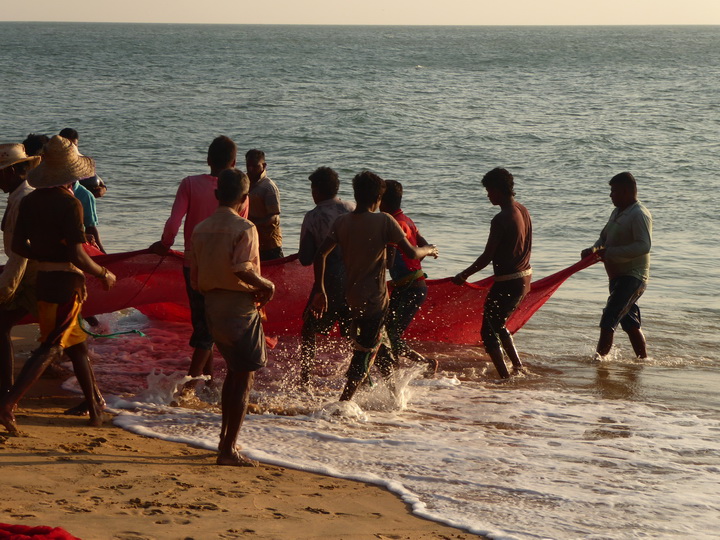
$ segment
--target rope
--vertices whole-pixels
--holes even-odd
[[[87,334],[95,338],[115,338],[122,335],[132,334],[136,334],[143,338],[148,336],[141,331],[136,329],[108,334],[100,334],[94,333],[86,329],[82,324],[84,320],[80,314],[78,314],[78,322],[82,330]]]
[[[83,325],[83,318],[79,313],[78,320],[80,327],[86,334],[95,338],[115,338],[123,335],[134,334],[138,335],[141,337],[146,337],[148,336],[139,330],[130,330],[121,332],[117,332],[109,334],[97,334],[86,329]],[[148,275],[135,294],[129,298],[125,305],[120,309],[124,309],[131,305],[132,301],[141,293],[147,284],[167,256],[161,256],[159,261],[153,269]]]

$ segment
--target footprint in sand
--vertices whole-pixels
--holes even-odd
[[[117,534],[112,538],[115,540],[154,540],[154,537],[148,536],[138,532],[130,531],[124,531]]]
[[[127,473],[128,472],[127,470],[115,469],[103,469],[99,474],[99,476],[104,477],[115,477],[120,476]]]

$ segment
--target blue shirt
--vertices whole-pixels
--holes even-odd
[[[96,204],[94,195],[86,188],[76,181],[73,187],[73,191],[75,196],[81,203],[83,210],[83,223],[85,228],[92,227],[96,227],[98,224],[98,219],[96,211]]]

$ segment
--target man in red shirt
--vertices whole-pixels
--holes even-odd
[[[385,325],[395,362],[401,355],[414,361],[428,363],[427,376],[435,375],[438,365],[436,360],[427,359],[412,349],[402,337],[427,297],[426,276],[423,272],[420,259],[411,259],[394,247],[388,247],[388,255],[392,289],[388,314]],[[401,209],[403,187],[401,183],[393,180],[386,180],[386,189],[383,195],[380,210],[391,215],[398,222],[411,246],[421,247],[429,245],[412,220]],[[382,344],[378,355],[388,355],[387,348]]]

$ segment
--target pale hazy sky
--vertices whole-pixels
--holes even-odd
[[[42,0],[31,0],[27,2],[7,2],[0,14],[0,21],[70,21],[261,24],[356,24],[409,25],[598,25],[720,24],[720,0],[422,0],[264,0],[253,2],[246,0]]]

